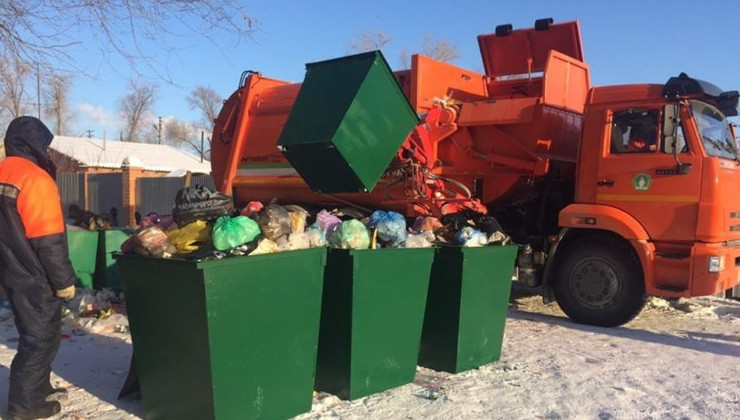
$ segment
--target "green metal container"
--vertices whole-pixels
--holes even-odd
[[[264,255],[227,258],[222,260],[196,261],[151,258],[133,255],[116,255],[121,272],[145,414],[148,420],[169,419],[286,419],[310,410],[312,401],[325,256],[323,247]]]
[[[122,287],[119,269],[115,259],[113,257],[113,252],[120,252],[120,248],[123,242],[127,240],[134,231],[130,229],[123,228],[121,229],[103,230],[99,232],[99,237],[97,251],[97,256],[94,280],[93,284],[96,289],[109,288],[121,291]]]
[[[78,280],[77,285],[83,287],[92,289],[94,276],[96,268],[96,261],[98,242],[98,232],[79,229],[69,229],[67,232],[67,240],[69,251],[69,257]]]
[[[380,50],[306,65],[307,73],[278,142],[285,157],[314,191],[326,193],[357,192],[371,191],[412,129],[419,123],[418,118],[398,84]]]
[[[419,365],[440,371],[455,373],[475,368],[500,359],[515,257],[517,252],[517,246],[490,246],[470,248],[446,247],[436,249],[430,282],[419,356]]]
[[[316,374],[316,389],[328,392],[344,399],[354,399],[409,383],[414,380],[427,291],[434,249],[419,249],[339,250],[330,250],[325,271],[318,358]]]

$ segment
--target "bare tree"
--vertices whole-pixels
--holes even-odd
[[[125,124],[122,135],[122,141],[134,142],[143,141],[139,134],[142,128],[144,118],[150,111],[156,99],[157,86],[153,84],[144,82],[130,81],[129,84],[130,93],[124,96],[117,101],[118,110]]]
[[[382,49],[386,45],[391,41],[391,36],[383,32],[371,30],[365,30],[358,35],[358,39],[350,45],[352,51],[359,53]]]
[[[82,46],[88,50],[97,46],[103,56],[115,55],[125,58],[133,65],[142,61],[148,64],[150,69],[161,76],[161,71],[153,64],[152,57],[145,52],[145,46],[154,45],[163,50],[172,50],[173,44],[182,34],[197,34],[207,38],[224,33],[235,35],[238,41],[254,32],[255,20],[247,15],[241,0],[174,0],[170,1],[152,0],[101,1],[93,0],[2,0],[0,8],[0,55],[4,59],[37,64],[42,67],[55,68],[60,62],[74,66],[73,52]],[[93,28],[94,40],[81,40],[81,33],[88,33],[89,28]]]
[[[18,60],[11,60],[9,61],[0,61],[0,112],[9,114],[11,119],[24,115],[28,112],[24,97],[26,93],[25,85],[31,73],[30,66]]]
[[[191,110],[198,110],[201,114],[201,123],[203,127],[209,131],[212,131],[215,123],[215,120],[223,104],[223,99],[215,90],[209,87],[197,86],[189,95],[187,98],[188,105]]]
[[[165,137],[168,143],[178,147],[182,147],[205,159],[210,159],[210,132],[206,134],[202,128],[197,127],[193,124],[179,121],[175,119],[169,119],[165,125]],[[203,138],[203,142],[201,144],[201,138]]]
[[[452,61],[459,58],[457,47],[443,40],[435,40],[431,35],[426,35],[422,49],[422,53],[436,60],[444,62]]]
[[[189,143],[187,142],[196,153],[210,159],[211,139],[216,117],[220,111],[223,104],[223,99],[216,91],[209,87],[197,86],[190,94],[187,99],[190,109],[200,111],[201,117],[200,123],[203,133],[203,144],[201,145],[199,129],[195,133],[195,139],[191,135]]]
[[[434,59],[439,61],[446,62],[452,61],[459,58],[457,47],[443,40],[435,40],[431,35],[426,35],[423,45],[421,53]],[[411,66],[411,54],[408,49],[404,48],[399,55],[399,64],[401,69],[409,69]]]
[[[48,87],[44,90],[45,102],[45,116],[54,122],[54,133],[58,135],[67,135],[67,127],[72,118],[69,102],[69,92],[72,85],[73,79],[72,75],[62,74],[53,74],[48,82]]]
[[[404,48],[399,54],[399,63],[400,69],[410,69],[411,65],[411,54],[408,49]]]

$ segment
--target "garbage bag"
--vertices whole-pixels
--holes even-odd
[[[264,206],[261,202],[257,201],[250,201],[240,212],[241,215],[250,217],[254,216],[257,212],[261,211],[264,207]]]
[[[320,230],[316,224],[312,225],[304,232],[309,242],[309,247],[321,247],[326,246],[327,241],[324,233]]]
[[[408,248],[421,248],[432,247],[434,243],[435,239],[435,234],[431,231],[427,230],[417,234],[409,234],[406,240],[403,245],[403,247]]]
[[[367,249],[370,245],[370,233],[367,227],[362,222],[352,219],[341,223],[330,237],[328,241],[330,246],[334,248],[347,249]]]
[[[403,243],[406,239],[407,235],[406,228],[406,220],[401,214],[394,212],[376,211],[371,214],[368,226],[377,230],[377,236],[380,241],[387,246],[396,247]]]
[[[216,222],[213,228],[212,237],[213,244],[215,249],[220,251],[224,251],[251,241],[260,233],[259,227],[255,221],[245,216],[235,216],[237,217],[221,216]]]
[[[342,222],[342,220],[338,217],[325,210],[321,210],[317,215],[316,220],[316,224],[319,229],[324,235],[325,239],[331,237],[332,235]]]
[[[178,251],[170,242],[165,232],[160,227],[155,225],[138,230],[133,236],[133,251],[137,254],[162,258],[169,258]]]
[[[256,214],[255,218],[263,235],[267,238],[274,241],[281,236],[291,233],[291,220],[289,212],[282,206],[275,204],[269,204]]]
[[[139,224],[140,227],[158,226],[165,232],[177,226],[172,215],[166,214],[162,215],[154,212],[148,214],[143,218],[142,218]]]
[[[181,227],[196,220],[212,220],[224,215],[230,214],[233,210],[233,205],[232,198],[219,192],[212,190],[207,187],[199,185],[183,188],[178,191],[175,198],[175,206],[173,207],[172,214],[176,223]]]
[[[203,245],[211,242],[211,226],[205,221],[199,220],[188,224],[180,228],[173,228],[166,232],[170,241],[177,249],[180,254],[187,254],[196,250]]]
[[[507,245],[511,242],[511,238],[508,235],[501,231],[494,231],[488,238],[488,243],[491,244],[503,245]]]
[[[419,216],[415,219],[411,229],[412,231],[417,233],[426,231],[430,231],[434,232],[444,227],[438,218],[434,217],[425,217]]]
[[[296,205],[285,205],[284,207],[289,213],[290,218],[291,222],[291,233],[295,234],[304,232],[306,228],[306,221],[309,214],[307,210],[300,206]]]
[[[501,226],[495,217],[491,216],[484,216],[479,219],[477,225],[478,229],[483,232],[489,236],[496,232],[503,231]]]
[[[488,242],[488,236],[484,233],[471,227],[463,227],[455,236],[455,241],[457,245],[468,247],[476,247],[485,246]]]
[[[262,238],[257,245],[257,247],[248,255],[257,255],[273,253],[278,252],[278,245],[274,241],[267,238]]]
[[[308,234],[305,232],[300,232],[298,233],[291,233],[290,235],[284,236],[279,238],[275,241],[278,246],[278,251],[284,251],[293,250],[306,249],[310,247],[310,242]]]

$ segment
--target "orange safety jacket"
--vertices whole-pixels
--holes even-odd
[[[76,284],[76,278],[69,258],[66,234],[59,193],[55,182],[47,172],[30,160],[19,156],[10,156],[0,162],[0,283],[10,290],[31,285],[39,281],[47,281],[53,290],[60,290]]]

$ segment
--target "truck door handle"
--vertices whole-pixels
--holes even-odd
[[[597,182],[598,187],[599,186],[609,187],[613,187],[615,184],[616,183],[612,180],[601,180]]]

